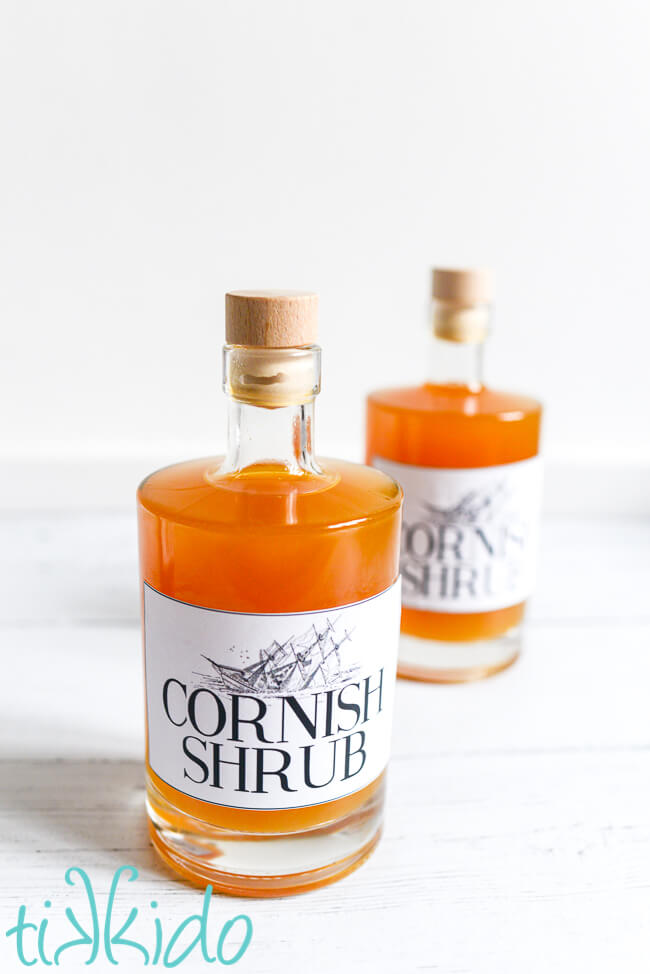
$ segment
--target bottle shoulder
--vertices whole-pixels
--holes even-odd
[[[206,529],[223,527],[275,531],[279,529],[332,529],[355,525],[361,522],[398,514],[402,500],[401,488],[388,476],[372,467],[331,459],[318,460],[323,475],[293,475],[274,465],[258,465],[236,474],[219,475],[222,457],[209,457],[177,463],[153,472],[138,487],[138,503],[141,509],[169,521],[200,526]]]
[[[469,419],[475,416],[487,416],[512,421],[542,412],[542,404],[534,398],[485,386],[475,389],[462,385],[425,383],[417,386],[377,390],[368,396],[368,405],[370,409],[376,408],[389,412],[417,413],[422,414],[445,413],[465,416]]]

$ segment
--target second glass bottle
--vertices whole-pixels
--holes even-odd
[[[370,395],[367,406],[367,461],[400,481],[405,493],[401,559],[403,612],[398,674],[402,676],[439,682],[456,682],[490,676],[512,663],[519,654],[525,603],[532,589],[540,498],[539,437],[542,407],[529,397],[494,390],[483,384],[483,348],[490,329],[492,290],[491,275],[485,271],[440,269],[433,272],[433,318],[434,340],[432,377],[420,386],[379,391]]]

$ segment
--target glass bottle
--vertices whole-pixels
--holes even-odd
[[[226,296],[226,345],[224,351],[224,388],[229,398],[227,455],[176,464],[148,476],[137,491],[143,597],[147,716],[147,805],[153,844],[164,860],[186,878],[232,894],[267,897],[299,892],[340,878],[360,864],[374,848],[381,830],[399,631],[399,550],[402,491],[392,479],[374,468],[314,457],[314,400],[320,385],[320,349],[315,345],[317,304],[315,294],[240,291]]]
[[[474,270],[435,270],[433,277],[434,368],[431,380],[419,386],[373,392],[367,401],[367,461],[397,479],[404,489],[401,567],[403,604],[398,675],[437,682],[457,682],[490,676],[511,664],[519,654],[525,603],[532,589],[540,495],[539,437],[542,408],[534,399],[491,389],[482,383],[483,348],[490,324],[492,287],[489,272]]]

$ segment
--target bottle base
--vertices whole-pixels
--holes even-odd
[[[180,818],[150,784],[147,797],[150,836],[155,850],[165,863],[186,880],[202,887],[209,884],[218,892],[235,896],[259,898],[280,897],[306,892],[342,878],[360,866],[371,854],[380,839],[383,813],[381,802],[375,796],[358,809],[341,820],[299,833],[275,834],[242,833],[207,825],[185,815]]]
[[[434,683],[457,683],[481,680],[500,673],[516,661],[521,651],[521,627],[517,626],[498,637],[464,643],[458,642],[446,642],[418,637],[401,633],[400,642],[397,676],[403,678]]]

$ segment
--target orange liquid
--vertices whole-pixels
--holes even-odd
[[[541,404],[530,398],[491,390],[484,387],[474,390],[466,386],[426,384],[418,387],[380,391],[369,395],[367,409],[367,463],[376,457],[421,467],[448,468],[477,468],[516,462],[535,457],[538,452],[541,415]],[[403,607],[401,631],[410,635],[449,642],[464,642],[497,637],[518,624],[523,618],[525,602],[502,609],[472,613],[443,613]]]
[[[366,467],[335,461],[322,462],[324,476],[287,474],[283,467],[267,464],[253,466],[240,473],[218,477],[219,458],[180,463],[152,474],[139,488],[138,499],[141,569],[143,580],[165,595],[200,606],[241,612],[284,613],[324,609],[360,601],[388,589],[398,577],[401,495],[399,487],[383,473]],[[184,816],[210,826],[242,833],[270,834],[295,833],[333,823],[356,810],[376,792],[379,799],[384,776],[352,796],[310,807],[285,810],[237,810],[189,797],[165,783],[147,766],[151,782],[177,817],[177,826],[182,829]]]

